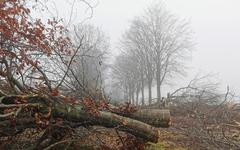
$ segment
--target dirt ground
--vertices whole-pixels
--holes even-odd
[[[110,129],[98,126],[88,127],[80,127],[74,130],[60,131],[58,132],[63,136],[57,143],[53,143],[47,148],[50,149],[82,150],[129,150],[166,150],[211,150],[226,149],[224,148],[215,147],[212,145],[206,144],[197,138],[193,138],[185,134],[187,133],[181,130],[183,129],[188,129],[187,123],[191,120],[184,120],[184,118],[172,118],[172,125],[168,128],[161,128],[161,135],[158,143],[147,143],[135,138],[134,137],[123,132],[118,131],[115,129]],[[17,135],[17,136],[9,138],[4,138],[0,139],[0,149],[3,150],[8,149],[6,150],[34,149],[34,145],[41,135],[43,135],[44,131],[37,131],[32,129],[28,129],[23,133]],[[46,140],[41,143],[46,143],[50,141]],[[227,148],[231,150],[231,147]]]

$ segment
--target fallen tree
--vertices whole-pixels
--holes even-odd
[[[75,127],[83,125],[99,125],[118,129],[118,130],[127,132],[146,141],[157,142],[159,135],[159,129],[155,127],[165,127],[169,126],[170,118],[170,114],[168,110],[146,110],[148,109],[141,110],[131,113],[126,113],[123,115],[111,112],[106,109],[104,110],[95,110],[96,112],[89,110],[81,103],[75,103],[65,102],[66,97],[60,96],[32,95],[2,95],[0,105],[0,110],[1,114],[0,119],[0,132],[2,136],[7,136],[16,134],[23,131],[27,128],[35,128],[38,126],[47,126],[52,123],[56,122],[57,118],[62,118],[64,124],[66,120],[70,126]]]

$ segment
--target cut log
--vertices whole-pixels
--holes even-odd
[[[84,123],[90,125],[102,125],[100,126],[115,128],[129,133],[133,135],[146,141],[157,142],[159,135],[159,129],[145,123],[137,120],[133,118],[142,118],[137,115],[144,116],[142,111],[134,114],[128,115],[132,117],[130,118],[123,116],[105,111],[101,111],[96,115],[94,115],[85,110],[83,106],[79,105],[73,105],[69,103],[58,103],[64,100],[58,100],[52,106],[52,112],[53,118],[63,118],[64,120],[76,123]],[[13,123],[8,117],[2,117],[0,121],[0,132],[11,131],[11,133],[16,133],[27,128],[35,128],[35,122],[33,121],[34,117],[33,115],[29,114],[26,115],[27,112],[18,112],[17,117]],[[11,98],[16,98],[19,96],[6,96],[1,99],[2,103],[0,105],[0,109],[1,115],[5,109],[9,106],[9,108],[16,107],[26,108],[27,107],[36,107],[38,104],[39,111],[45,113],[48,111],[49,107],[46,102],[47,101],[44,97],[28,96],[28,104],[16,104],[12,103]],[[29,120],[22,120],[20,119],[26,116],[30,117]],[[16,115],[15,111],[12,115]],[[26,99],[26,96],[23,97]],[[10,126],[10,124],[14,124]]]
[[[170,121],[170,111],[168,110],[152,109],[140,109],[133,113],[129,114],[125,114],[124,116],[138,120],[146,123],[151,125],[155,127],[169,127],[171,122]]]
[[[75,121],[86,122],[86,124],[95,125],[100,125],[106,127],[117,128],[122,131],[124,131],[143,139],[147,141],[156,142],[158,141],[159,135],[159,129],[140,121],[122,116],[109,112],[104,111],[100,111],[98,115],[93,115],[83,110],[81,106],[75,107],[64,105],[57,105],[56,107],[55,105],[54,116],[57,117],[61,117],[66,119],[69,121]]]
[[[152,108],[138,108],[136,112],[119,112],[116,106],[112,105],[110,105],[112,111],[110,111],[119,115],[127,117],[138,120],[153,126],[156,127],[160,127],[165,128],[170,126],[171,122],[170,114],[170,110],[166,109]]]

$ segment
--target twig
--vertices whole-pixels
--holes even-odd
[[[56,89],[62,84],[66,77],[70,68],[75,56],[76,56],[77,53],[80,48],[81,48],[83,39],[84,39],[84,36],[83,36],[80,43],[75,52],[71,58],[68,65],[67,64],[67,69],[62,79],[58,85],[57,84]]]
[[[70,142],[78,141],[76,140],[62,140],[64,141],[60,141],[53,144],[44,149],[45,150],[49,150],[59,144]]]
[[[2,96],[6,96],[6,95],[0,88],[0,94],[1,98]]]
[[[19,109],[15,112],[11,112],[6,114],[0,114],[0,118],[5,118],[10,116],[13,115],[16,117],[20,112],[22,109],[22,107],[18,108]]]
[[[118,136],[122,144],[124,149],[126,149],[126,146],[120,134],[119,135],[119,131],[116,129],[115,128],[116,133]]]
[[[0,108],[8,108],[21,107],[37,107],[41,105],[38,103],[29,103],[27,104],[11,104],[7,105],[3,104],[0,104]]]

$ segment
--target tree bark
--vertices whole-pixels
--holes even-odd
[[[139,95],[140,89],[140,85],[138,83],[136,91],[136,104],[134,105],[138,106],[139,104]]]
[[[142,105],[145,105],[144,98],[145,98],[144,93],[144,86],[145,88],[144,79],[144,75],[143,68],[141,68],[141,91],[142,101]]]
[[[88,124],[93,125],[99,125],[112,128],[117,127],[119,128],[119,130],[127,132],[145,140],[153,142],[157,142],[159,136],[158,129],[152,126],[140,121],[126,117],[113,113],[104,111],[100,111],[98,115],[93,115],[83,110],[81,106],[79,108],[75,108],[70,111],[66,109],[66,107],[62,105],[57,105],[55,111],[54,116],[57,117],[67,118],[69,122],[70,121],[73,121],[88,122]]]
[[[134,88],[132,88],[132,93],[131,91],[132,99],[132,103],[130,104],[135,105],[135,98],[134,93],[135,95]]]
[[[161,80],[160,82],[161,78],[160,75],[161,77],[160,67],[158,63],[157,64],[156,71],[156,75],[157,89],[157,100],[159,104],[161,101]]]
[[[152,80],[149,79],[148,84],[148,88],[149,96],[148,100],[149,98],[149,105],[153,104],[152,103]]]
[[[140,110],[134,113],[129,113],[121,116],[121,115],[106,111],[100,111],[94,115],[90,113],[81,105],[73,105],[69,103],[58,103],[64,100],[60,97],[54,97],[55,104],[52,107],[52,118],[62,118],[67,121],[72,122],[86,123],[88,125],[99,125],[107,127],[116,128],[134,135],[147,141],[157,142],[159,135],[159,129],[154,127],[148,124],[151,124],[157,127],[165,126],[169,125],[170,119],[170,112],[168,116],[167,111],[161,112],[157,110]],[[48,105],[47,101],[48,101],[45,97],[31,96],[6,96],[1,99],[2,103],[0,106],[0,111],[2,114],[6,107],[14,107],[18,108],[33,107],[37,105],[41,113],[48,111]],[[27,112],[20,112],[16,117],[15,125],[11,126],[12,121],[7,118],[2,118],[0,122],[0,133],[3,135],[9,133],[17,133],[27,128],[35,128],[35,123],[33,115]],[[14,100],[17,98],[22,99],[28,99],[28,104],[21,105],[19,104],[14,104]],[[26,118],[26,113],[28,119],[23,119]]]
[[[127,100],[129,99],[128,90],[127,86],[125,86],[124,95],[124,99]]]
[[[123,114],[121,114],[121,115],[138,120],[153,126],[156,127],[160,127],[164,128],[165,127],[169,127],[171,122],[170,115],[170,111],[166,109],[167,110],[153,109],[140,109],[133,113]]]
[[[161,101],[161,88],[160,77],[155,79],[157,80],[157,100],[159,104]]]

